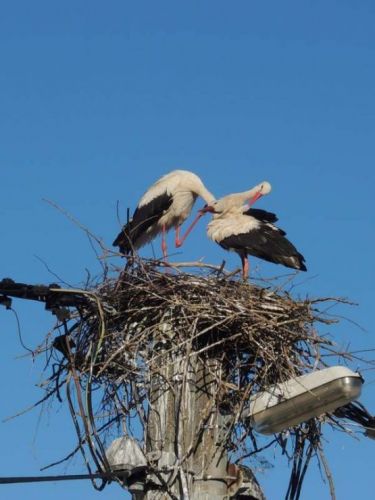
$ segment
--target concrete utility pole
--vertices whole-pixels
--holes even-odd
[[[158,373],[152,376],[151,404],[147,432],[147,455],[154,463],[157,471],[166,471],[147,478],[156,486],[146,494],[145,499],[170,499],[171,495],[178,499],[188,498],[192,500],[221,500],[227,496],[227,456],[220,444],[219,414],[213,403],[218,389],[216,378],[220,369],[219,361],[210,359],[204,364],[194,355],[189,358],[171,357],[166,365],[159,368]],[[168,494],[163,487],[163,482],[169,483]]]
[[[163,358],[163,365],[159,369],[152,367],[153,371],[151,397],[151,408],[147,427],[146,446],[147,457],[153,464],[154,472],[147,475],[148,490],[142,498],[146,500],[178,499],[201,500],[222,500],[232,498],[262,500],[264,497],[255,478],[244,479],[237,474],[233,477],[234,466],[228,467],[228,457],[223,445],[223,420],[215,404],[222,366],[220,360],[212,359],[200,360],[196,354],[190,356]]]

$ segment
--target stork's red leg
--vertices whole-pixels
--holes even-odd
[[[162,227],[162,247],[163,257],[166,262],[167,259],[167,252],[166,235],[166,228],[164,224]]]
[[[248,279],[249,271],[249,264],[248,259],[246,253],[245,255],[241,255],[242,267],[242,272],[243,280],[247,280]]]
[[[177,248],[181,246],[182,244],[181,240],[180,239],[180,226],[178,225],[175,229],[175,247]]]

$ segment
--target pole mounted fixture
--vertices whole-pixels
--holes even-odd
[[[329,363],[344,365],[350,358],[350,353],[341,353],[330,338],[318,334],[314,323],[332,324],[332,317],[319,310],[319,303],[338,302],[333,298],[296,300],[278,286],[265,288],[236,281],[220,267],[217,280],[212,274],[212,265],[202,277],[202,263],[198,273],[165,273],[159,270],[159,261],[140,260],[136,256],[116,280],[104,274],[102,282],[82,289],[60,287],[56,284],[47,285],[18,283],[8,278],[0,280],[0,305],[10,309],[12,298],[40,301],[58,318],[52,334],[48,333],[46,344],[52,372],[44,401],[55,395],[60,402],[59,390],[65,383],[74,425],[79,429],[79,445],[87,463],[90,480],[98,491],[113,480],[131,492],[134,500],[165,500],[166,496],[193,500],[264,499],[261,489],[243,459],[261,452],[257,432],[267,434],[269,442],[281,447],[293,464],[287,494],[287,500],[299,500],[304,477],[312,456],[317,455],[323,465],[332,492],[333,482],[322,450],[323,426],[326,420],[332,427],[341,426],[341,420],[354,422],[358,431],[374,437],[375,419],[358,401],[363,381],[360,375],[342,366],[326,368]],[[122,435],[105,451],[108,434],[118,437],[118,423],[122,423]],[[135,432],[131,420],[137,418],[143,430]],[[100,485],[95,484],[98,477],[103,479]]]
[[[119,481],[123,478],[125,479],[125,485],[130,492],[134,495],[139,494],[144,491],[145,479],[145,473],[147,469],[147,460],[137,442],[132,438],[124,436],[114,440],[106,451],[106,456],[112,472],[119,475]]]
[[[360,375],[345,367],[339,366],[334,366],[294,378],[274,385],[250,398],[250,408],[246,410],[245,416],[249,418],[252,426],[256,431],[265,434],[274,434],[313,418],[333,411],[360,397],[363,380]]]

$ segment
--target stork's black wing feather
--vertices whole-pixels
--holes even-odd
[[[146,230],[158,221],[173,202],[173,196],[165,191],[164,193],[156,197],[146,204],[136,208],[132,218],[122,229],[114,241],[112,246],[118,246],[122,253],[127,254],[131,252],[134,246],[136,246],[137,240]]]
[[[225,238],[218,243],[223,248],[227,250],[233,250],[240,254],[249,254],[270,262],[281,264],[287,267],[306,271],[305,258],[285,236],[285,232],[276,226],[272,226],[268,223],[263,223],[261,227],[250,231],[246,233],[234,234]]]
[[[260,221],[265,222],[273,223],[277,221],[278,221],[278,217],[273,213],[260,209],[249,208],[247,211],[243,212],[244,215],[252,216],[253,217]]]

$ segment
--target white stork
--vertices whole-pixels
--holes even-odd
[[[243,207],[244,210],[252,205],[262,196],[268,194],[271,190],[270,182],[264,181],[249,190],[243,192],[230,194],[219,199],[210,204],[208,203],[200,210],[199,210],[197,215],[185,233],[183,241],[188,235],[203,215],[208,212],[212,212],[212,206],[214,205],[217,212],[224,212],[235,207]],[[180,244],[176,243],[177,248]]]
[[[248,255],[252,255],[270,262],[281,264],[287,267],[306,271],[305,260],[303,256],[285,236],[285,232],[273,224],[278,220],[276,215],[264,210],[249,208],[249,202],[242,206],[237,203],[241,199],[246,200],[243,192],[238,195],[230,195],[203,208],[202,213],[209,212],[214,216],[207,226],[207,236],[226,250],[234,251],[241,257],[243,278],[247,279],[249,271]],[[253,188],[258,194],[250,200],[250,205],[261,196],[270,192],[271,186],[267,183],[262,183],[264,189],[259,189],[259,185]]]
[[[162,250],[165,260],[167,256],[166,232],[173,227],[175,228],[175,246],[180,247],[191,229],[180,239],[180,227],[189,216],[196,199],[200,195],[208,206],[215,201],[214,196],[208,191],[199,177],[190,171],[176,170],[165,175],[149,188],[141,198],[131,220],[124,226],[112,244],[119,247],[120,252],[126,255],[141,247],[153,239],[162,232]]]

